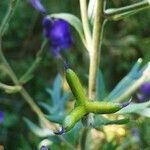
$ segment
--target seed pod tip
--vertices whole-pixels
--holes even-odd
[[[61,135],[65,133],[65,130],[62,126],[61,129],[59,131],[55,132],[53,132],[57,135]]]
[[[122,107],[123,108],[127,106],[131,103],[132,99],[132,98],[127,102],[121,103]]]

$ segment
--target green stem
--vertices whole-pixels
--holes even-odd
[[[27,81],[31,79],[33,73],[37,68],[41,61],[43,57],[43,52],[45,47],[47,43],[47,40],[44,40],[42,44],[40,49],[37,54],[36,57],[35,61],[32,63],[31,67],[29,67],[29,68],[20,79],[20,83],[23,84],[27,82]]]
[[[148,8],[150,8],[150,2],[149,0],[145,0],[141,2],[140,2],[127,6],[119,8],[113,9],[107,9],[105,12],[105,18],[109,20],[117,20],[122,19],[129,16],[139,12],[140,11],[144,10]]]
[[[17,77],[9,64],[4,55],[2,49],[2,42],[1,44],[2,37],[4,34],[6,30],[5,29],[6,26],[11,18],[11,16],[12,16],[15,9],[15,7],[17,3],[18,0],[11,0],[8,11],[5,16],[0,27],[0,59],[1,61],[7,69],[7,71],[14,84],[21,87],[20,93],[28,104],[29,104],[32,109],[38,116],[43,122],[47,128],[49,128],[51,130],[58,130],[58,128],[55,124],[51,124],[51,122],[50,122],[45,118],[44,114],[36,104],[33,100],[32,98],[27,92],[24,88],[25,87],[21,86]]]
[[[92,37],[89,24],[87,12],[87,0],[80,0],[80,4],[81,16],[83,26],[84,34],[85,34],[85,38],[87,46],[87,50],[90,51],[92,48],[91,44],[92,46]]]
[[[99,59],[101,50],[100,51],[101,47],[102,37],[104,24],[103,15],[104,7],[105,3],[104,5],[105,0],[96,0],[95,9],[96,9],[94,19],[92,41],[90,38],[89,43],[92,46],[88,47],[89,49],[90,64],[89,65],[89,82],[88,91],[88,95],[90,99],[94,99],[95,98],[96,82],[96,76],[98,68],[99,63]],[[82,141],[81,148],[84,150],[86,147],[86,142],[88,133],[88,129],[85,129],[85,130],[82,135],[81,139]],[[83,0],[80,0],[80,4],[82,6],[81,4],[85,5],[84,7],[81,7],[81,13],[86,13],[85,15],[86,17],[86,21],[84,18],[82,19],[83,23],[83,27],[85,23],[86,25],[87,23],[87,11],[84,9],[86,6],[86,3],[84,3],[83,2]],[[86,124],[89,125],[92,123],[93,119],[93,118],[92,114],[89,114],[86,118]],[[84,32],[86,32],[87,31],[85,29]],[[87,35],[86,33],[84,34]]]
[[[7,69],[10,77],[15,85],[18,86],[22,87],[21,88],[21,90],[19,91],[22,96],[25,100],[30,106],[33,111],[34,111],[43,122],[47,128],[51,129],[49,130],[54,130],[54,131],[58,130],[58,127],[50,122],[45,118],[44,114],[36,104],[32,98],[24,88],[24,87],[20,85],[19,81],[16,76],[14,72],[11,68],[11,67],[7,61],[4,55],[3,55],[1,43],[1,38],[0,40],[0,58],[3,63]]]
[[[21,88],[20,93],[25,100],[30,106],[31,108],[38,116],[47,128],[54,131],[55,132],[59,130],[59,128],[56,124],[52,124],[49,120],[46,119],[44,114],[36,104],[32,98],[24,88],[24,87],[20,85],[20,83],[17,77],[9,64],[6,59],[3,53],[2,49],[2,45],[1,43],[2,37],[6,31],[5,28],[9,21],[15,9],[16,4],[18,0],[11,0],[11,1],[8,12],[6,14],[4,18],[0,27],[0,60],[6,68],[7,72],[15,85],[20,87]],[[74,149],[72,145],[67,141],[66,140],[63,136],[59,136],[59,138],[63,141],[72,149]],[[44,42],[40,50],[37,54],[37,57],[40,57],[44,47],[46,43]]]
[[[86,145],[87,137],[89,129],[90,128],[86,127],[84,128],[83,129],[81,138],[80,142],[81,140],[80,145],[81,143],[81,150],[86,150]]]
[[[5,17],[2,22],[0,26],[0,37],[2,37],[7,28],[7,25],[9,21],[10,20],[12,15],[13,15],[15,8],[19,0],[11,0],[10,3],[8,10]]]
[[[0,82],[0,89],[3,89],[5,92],[10,93],[16,93],[20,91],[21,89],[21,87],[19,86],[12,86],[4,84]]]
[[[103,30],[104,24],[103,12],[104,6],[104,0],[96,0],[96,12],[94,20],[93,31],[93,39],[92,43],[93,47],[91,51],[90,52],[90,58],[89,75],[89,89],[88,87],[89,91],[88,90],[89,97],[90,99],[94,99],[95,98],[96,84],[96,77],[99,64],[100,60],[101,47],[102,39]]]

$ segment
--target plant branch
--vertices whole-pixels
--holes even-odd
[[[95,95],[96,87],[96,76],[100,59],[101,48],[102,38],[104,23],[103,13],[104,5],[104,0],[96,0],[96,5],[95,3],[96,7],[96,12],[94,20],[93,31],[93,39],[92,43],[93,47],[91,51],[90,52],[90,58],[89,75],[89,92],[88,90],[89,97],[90,99],[94,99]]]
[[[89,69],[89,78],[88,95],[89,99],[93,99],[95,98],[96,84],[96,78],[99,62],[101,49],[102,37],[104,24],[103,15],[105,4],[105,0],[96,0],[95,3],[95,16],[92,18],[94,18],[93,31],[92,40],[90,44],[92,45],[92,48],[90,48],[89,53],[90,60]],[[90,130],[86,127],[83,132],[81,138],[81,143],[82,141],[81,147],[83,150],[86,149],[86,142],[88,134],[88,130]],[[93,123],[93,114],[89,114],[89,115],[85,117],[85,124],[88,126]],[[84,119],[83,122],[84,124]]]
[[[84,32],[87,46],[87,50],[90,51],[92,47],[91,45],[92,43],[92,37],[89,24],[87,12],[87,0],[80,0],[80,4],[81,16],[83,27]]]
[[[29,66],[29,68],[19,80],[21,84],[23,84],[30,80],[31,79],[33,75],[32,76],[33,73],[37,68],[41,61],[43,57],[43,52],[45,47],[47,43],[47,40],[45,39],[42,44],[41,47],[37,53],[36,57],[34,61],[31,66],[30,68]]]
[[[13,70],[9,64],[3,53],[2,48],[2,37],[4,34],[6,30],[5,29],[5,28],[9,21],[15,9],[16,4],[18,0],[11,0],[10,5],[8,11],[5,16],[0,27],[0,60],[7,69],[8,74],[12,80],[15,85],[21,87],[21,90],[19,91],[22,96],[25,100],[30,106],[31,108],[38,116],[45,125],[45,126],[51,130],[55,131],[58,130],[58,126],[55,126],[57,125],[51,123],[50,121],[45,118],[44,114],[36,104],[32,98],[27,92],[24,88],[24,87],[20,85],[19,81]]]
[[[1,25],[0,26],[0,37],[2,37],[7,28],[8,23],[11,18],[11,17],[13,14],[16,6],[19,0],[11,0],[10,3],[8,10],[5,17],[2,21]]]
[[[20,85],[19,81],[16,76],[14,72],[11,68],[11,67],[7,61],[4,55],[3,54],[2,50],[1,39],[0,40],[0,59],[3,63],[7,69],[8,71],[8,73],[10,77],[15,85],[21,87],[21,90],[19,91],[22,96],[25,100],[30,106],[31,108],[38,116],[45,125],[45,126],[51,130],[55,131],[59,129],[58,128],[55,124],[53,124],[46,119],[43,112],[40,109],[36,104],[29,94],[28,93],[24,88],[24,87]]]
[[[0,89],[3,89],[5,92],[10,93],[15,93],[21,90],[21,87],[19,86],[13,86],[4,84],[0,82]]]
[[[81,138],[80,142],[81,146],[81,150],[86,150],[86,145],[87,137],[89,129],[88,127],[84,127],[83,129]]]
[[[127,6],[119,8],[115,8],[107,9],[105,12],[105,18],[109,20],[117,20],[122,19],[129,16],[139,12],[146,9],[150,8],[150,0],[145,0],[141,2],[140,2]]]

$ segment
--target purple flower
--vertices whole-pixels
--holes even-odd
[[[142,85],[141,86],[139,89],[139,91],[136,95],[136,98],[138,102],[145,102],[149,100],[150,100],[150,82],[147,82]]]
[[[40,0],[29,0],[30,4],[37,10],[42,13],[46,13],[46,9],[44,7],[41,3]]]
[[[43,20],[43,25],[44,29],[43,31],[45,36],[49,39],[51,46],[52,54],[57,57],[58,56],[59,56],[62,49],[66,49],[70,48],[73,43],[73,39],[70,31],[70,27],[69,23],[64,20],[60,19],[51,18],[49,17],[45,17]]]
[[[0,124],[3,122],[4,118],[4,114],[1,110],[0,112]]]
[[[147,82],[143,84],[140,88],[140,92],[144,95],[148,97],[150,97],[150,82]]]

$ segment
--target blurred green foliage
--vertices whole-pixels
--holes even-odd
[[[135,16],[116,22],[109,22],[106,27],[104,33],[104,38],[102,48],[101,70],[103,73],[107,89],[112,89],[115,85],[130,69],[138,58],[140,57],[144,58],[145,63],[150,60],[150,32],[149,28],[150,22],[150,11],[143,11]],[[14,15],[11,20],[6,33],[3,39],[3,48],[5,54],[12,66],[18,77],[21,77],[35,59],[35,56],[43,40],[42,27],[42,16],[32,8],[26,0],[20,0]],[[0,109],[5,112],[5,118],[4,124],[0,125],[0,145],[4,144],[6,149],[13,150],[14,148],[18,150],[36,149],[41,139],[37,137],[29,131],[28,127],[24,124],[23,117],[25,116],[33,119],[31,120],[37,122],[37,118],[32,112],[27,104],[24,102],[19,94],[11,95],[7,95],[0,90]],[[37,100],[36,103],[41,102],[48,102],[50,98],[45,88],[51,87],[53,81],[58,72],[63,74],[63,68],[62,64],[50,55],[48,44],[46,48],[47,50],[42,62],[36,71],[33,79],[25,85],[31,95]],[[139,149],[148,150],[150,138],[149,133],[150,119],[143,119],[138,125],[138,129],[140,142],[128,142],[133,139],[133,134],[131,133],[124,137],[122,145],[113,141],[109,141],[105,140],[103,146],[99,149],[108,150],[123,149]],[[87,80],[86,76],[88,72],[88,58],[87,53],[78,36],[72,28],[75,43],[69,51],[65,52],[64,56],[68,61],[70,66],[76,70],[82,79],[84,84],[87,85]],[[43,0],[43,2],[50,13],[63,12],[68,12],[80,17],[79,14],[79,2],[74,0],[75,1],[67,0],[63,1],[59,0],[51,0],[49,1]],[[108,7],[118,7],[137,2],[137,0],[113,0],[108,3]],[[7,10],[9,1],[9,0],[0,1],[0,23]],[[11,85],[10,79],[0,69],[0,80]],[[128,128],[132,129],[134,125],[131,123]],[[59,149],[56,145],[51,149]]]

